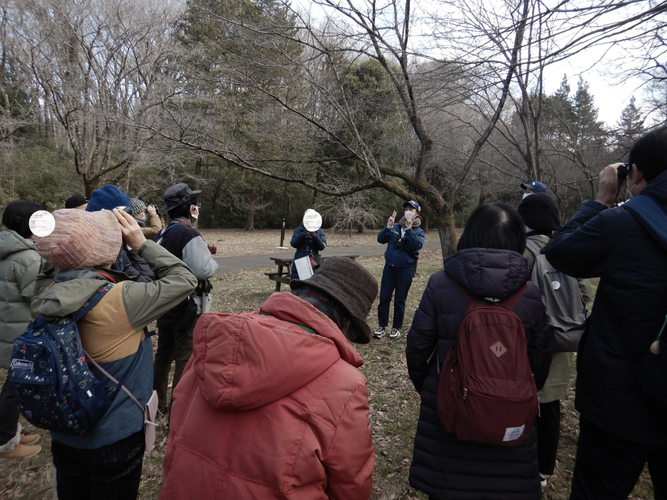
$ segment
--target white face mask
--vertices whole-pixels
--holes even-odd
[[[190,209],[191,215],[193,219],[197,220],[199,215],[199,208],[195,205],[191,205]]]
[[[526,197],[531,195],[533,193],[525,192],[523,195],[522,199],[525,199]]]
[[[628,198],[630,199],[634,197],[633,193],[631,191],[635,184],[631,184],[633,185],[628,185],[626,188],[626,193]]]

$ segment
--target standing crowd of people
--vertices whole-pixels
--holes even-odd
[[[208,312],[216,247],[205,243],[196,228],[200,192],[180,182],[163,192],[165,222],[155,208],[109,184],[93,192],[89,200],[76,194],[52,214],[52,228],[36,236],[31,221],[42,206],[23,200],[6,205],[0,235],[0,365],[10,370],[0,393],[0,460],[25,459],[40,453],[39,435],[25,432],[19,421],[20,410],[31,397],[26,382],[37,368],[21,357],[29,349],[14,342],[37,316],[49,325],[68,317],[75,323],[83,353],[73,364],[84,365],[105,387],[102,395],[109,407],[85,432],[50,431],[58,499],[134,499],[138,496],[144,452],[152,447],[150,407],[155,403],[170,427],[160,499],[330,499],[361,500],[370,498],[375,458],[369,414],[369,395],[361,357],[352,344],[402,336],[406,300],[425,238],[420,202],[408,199],[398,223],[395,210],[376,239],[387,246],[380,285],[361,264],[349,258],[319,256],[328,243],[318,214],[310,209],[291,239],[297,258],[308,258],[313,273],[292,273],[289,292],[271,294],[256,312],[228,314]],[[408,482],[431,499],[538,499],[555,470],[561,423],[561,402],[566,396],[576,353],[576,407],[580,415],[579,436],[570,499],[626,500],[647,463],[656,499],[667,499],[667,343],[661,338],[667,319],[667,126],[644,135],[632,146],[627,163],[610,164],[601,172],[596,200],[587,200],[562,227],[557,204],[540,181],[520,184],[525,193],[516,209],[504,203],[482,204],[471,213],[454,252],[428,281],[405,340],[408,375],[421,401]],[[373,331],[366,320],[379,293],[378,326]],[[148,325],[157,320],[157,349],[154,355]],[[594,298],[589,278],[600,278]],[[172,363],[175,367],[170,395],[168,383]],[[389,314],[392,297],[395,306],[390,328]],[[622,193],[632,200],[619,204]]]

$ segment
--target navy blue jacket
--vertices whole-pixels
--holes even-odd
[[[294,256],[294,260],[309,255],[319,255],[319,251],[324,249],[326,246],[326,236],[324,232],[321,228],[316,231],[316,236],[312,237],[306,235],[307,231],[304,226],[299,226],[294,232],[290,243],[292,247],[297,249]],[[298,274],[295,266],[293,264],[290,279],[298,279]]]
[[[436,398],[440,366],[453,342],[467,302],[457,287],[457,283],[476,297],[507,298],[524,285],[530,276],[525,258],[518,253],[506,250],[474,248],[457,252],[445,261],[445,269],[431,276],[408,334],[406,353],[409,375],[421,398],[420,414],[414,446],[414,453],[410,471],[410,484],[434,498],[453,499],[539,499],[541,495],[538,472],[536,432],[534,425],[530,437],[516,447],[497,446],[458,440],[454,435],[446,431],[438,419]],[[542,387],[547,377],[551,360],[551,340],[552,334],[538,288],[530,283],[513,310],[523,322],[528,344],[528,356],[538,389]]]
[[[577,377],[575,407],[585,418],[613,434],[638,443],[663,446],[667,445],[667,428],[643,398],[634,379],[630,359],[636,361],[646,352],[660,329],[667,313],[667,249],[655,239],[631,212],[621,207],[609,209],[596,201],[586,200],[545,249],[547,259],[557,268],[577,278],[601,277],[588,326],[581,340],[577,358]],[[640,194],[652,198],[663,210],[667,210],[667,172],[664,172],[645,187]]]
[[[403,240],[403,249],[396,248],[396,242],[400,239],[402,226],[396,222],[391,229],[384,227],[379,233],[377,237],[377,242],[383,244],[388,243],[384,256],[387,264],[393,267],[413,267],[416,260],[425,240],[425,232],[420,227],[408,229],[404,231]]]

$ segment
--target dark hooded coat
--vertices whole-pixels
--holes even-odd
[[[510,296],[528,281],[529,274],[525,258],[514,251],[474,248],[457,252],[445,261],[445,269],[431,276],[408,334],[406,352],[409,375],[416,389],[421,394],[421,406],[410,473],[410,484],[434,498],[481,500],[479,499],[539,499],[541,495],[538,471],[536,434],[534,426],[529,438],[516,447],[497,446],[459,440],[442,426],[438,417],[436,399],[439,370],[449,349],[452,345],[467,302],[459,290],[457,284],[477,298],[492,297],[502,300]],[[538,288],[530,283],[513,310],[523,322],[528,344],[528,356],[538,389],[542,387],[548,374],[551,357],[550,343],[552,335]]]

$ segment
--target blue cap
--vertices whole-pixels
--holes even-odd
[[[547,190],[546,186],[542,183],[538,181],[534,181],[530,183],[521,183],[521,188],[524,189],[531,189],[537,192],[541,193],[545,193],[548,191]]]
[[[419,211],[420,213],[421,209],[420,204],[414,200],[409,200],[411,201],[406,202],[403,204],[403,208],[405,208],[408,206],[410,206],[416,209],[418,213]]]
[[[127,195],[114,185],[107,185],[94,191],[93,192],[86,208],[86,212],[95,212],[105,209],[110,211],[121,206],[130,208],[131,205],[129,196]]]

